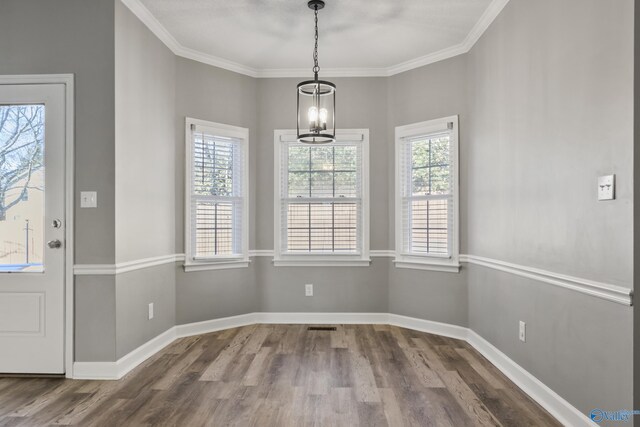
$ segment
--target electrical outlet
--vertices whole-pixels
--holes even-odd
[[[314,296],[313,295],[313,284],[305,284],[305,296],[310,297]]]
[[[519,321],[519,337],[520,341],[525,342],[526,342],[526,323],[522,321]]]
[[[154,315],[154,303],[149,303],[148,306],[148,318],[149,320],[153,319]]]

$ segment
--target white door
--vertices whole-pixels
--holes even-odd
[[[64,180],[65,136],[65,86],[61,84],[0,84],[0,373],[64,373],[64,265],[65,255],[64,234],[65,220],[64,216],[65,196]]]

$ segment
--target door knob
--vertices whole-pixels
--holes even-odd
[[[48,248],[55,249],[59,248],[62,246],[62,242],[60,240],[56,239],[57,240],[52,240],[48,242],[47,241],[47,245],[50,247]]]

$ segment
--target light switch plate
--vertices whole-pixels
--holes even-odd
[[[97,192],[93,191],[81,191],[80,196],[81,208],[96,208],[97,206]]]
[[[313,284],[305,284],[305,296],[309,297],[313,296]]]
[[[523,342],[526,342],[526,323],[523,321],[519,321],[519,340]]]
[[[598,179],[598,201],[609,200],[615,200],[615,175],[607,175],[605,176],[600,176]]]

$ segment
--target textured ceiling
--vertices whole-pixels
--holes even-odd
[[[384,69],[461,45],[481,19],[493,0],[326,0],[327,6],[319,12],[319,59],[321,68],[358,69]],[[244,66],[254,70],[277,69],[303,69],[312,67],[313,27],[313,13],[306,5],[306,0],[138,0],[183,48]]]

